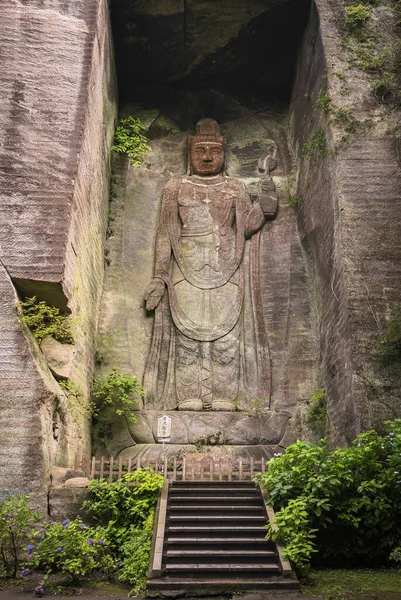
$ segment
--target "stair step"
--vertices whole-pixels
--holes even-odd
[[[196,498],[190,495],[186,496],[186,495],[175,496],[171,495],[169,499],[174,502],[203,502],[201,501],[210,502],[220,502],[224,501],[237,502],[241,502],[245,501],[248,502],[252,501],[260,503],[260,496],[255,493],[255,495],[251,495],[238,497],[233,497],[229,494],[225,495],[205,496],[196,496]]]
[[[216,493],[217,492],[240,492],[249,493],[254,491],[257,492],[257,488],[253,485],[247,486],[249,487],[241,486],[239,487],[225,484],[224,486],[211,486],[209,483],[206,487],[201,487],[194,482],[191,482],[191,484],[186,483],[178,488],[172,487],[170,491],[171,494],[175,493],[192,492],[198,492],[201,488],[201,493],[210,492]]]
[[[181,564],[166,564],[166,572],[205,571],[234,572],[249,571],[276,572],[280,572],[278,565],[274,563],[269,563],[265,564],[259,563],[243,563],[245,564],[231,563],[222,564],[216,563],[203,563],[195,562],[197,563]]]
[[[195,596],[197,591],[202,592],[207,590],[224,593],[236,591],[263,590],[300,590],[300,585],[298,579],[285,579],[281,577],[271,576],[265,578],[259,575],[258,577],[243,577],[241,580],[224,577],[220,577],[217,579],[201,576],[197,579],[185,577],[179,578],[171,575],[162,578],[154,579],[148,579],[147,586],[148,592],[162,590],[190,590]]]
[[[170,515],[169,520],[172,521],[234,521],[251,521],[266,522],[266,516],[262,515],[261,516],[249,515],[205,515]]]
[[[267,558],[276,556],[273,551],[265,550],[249,550],[239,549],[235,550],[221,549],[209,549],[207,550],[193,549],[167,550],[166,554],[167,558],[174,557],[182,557],[205,556],[216,556],[220,557],[224,556],[240,556],[238,557],[246,556],[265,557]]]
[[[240,537],[236,538],[224,537],[178,537],[174,538],[167,538],[166,541],[168,545],[174,545],[191,543],[192,544],[227,544],[225,543],[234,544],[239,544],[243,545],[248,544],[254,544],[261,545],[268,544],[264,537],[256,538],[258,537]]]
[[[178,511],[182,513],[187,513],[190,511],[196,511],[199,516],[200,512],[208,511],[234,512],[256,512],[261,513],[265,521],[266,519],[263,508],[259,506],[241,505],[226,505],[222,504],[213,506],[214,505],[207,505],[202,505],[170,505],[169,509],[172,513]],[[253,514],[248,516],[254,516]]]
[[[195,526],[188,525],[184,526],[168,526],[168,532],[189,532],[214,531],[218,532],[227,531],[236,533],[237,532],[260,532],[266,534],[266,529],[262,526],[237,526],[233,527],[228,525],[224,526]]]

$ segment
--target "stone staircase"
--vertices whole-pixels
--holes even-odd
[[[274,543],[265,541],[267,515],[264,501],[258,486],[251,482],[207,481],[176,481],[165,487],[158,510],[158,531],[155,535],[151,568],[147,584],[148,595],[164,594],[169,595],[183,591],[188,596],[229,593],[242,591],[278,589],[289,590],[299,589],[299,583],[293,575],[288,561],[282,559],[279,550]]]

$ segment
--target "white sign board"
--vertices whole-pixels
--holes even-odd
[[[171,417],[167,416],[168,415],[163,415],[158,418],[157,436],[159,439],[159,441],[169,441],[169,440],[171,433]]]

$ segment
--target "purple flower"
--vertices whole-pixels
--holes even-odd
[[[55,525],[55,521],[51,521],[50,525]]]
[[[45,535],[42,535],[40,538],[41,542],[42,541],[45,539]]]
[[[24,568],[21,573],[23,575],[21,576],[25,576],[29,575],[30,571],[30,569],[28,568]]]
[[[40,585],[34,589],[34,594],[39,597],[42,597],[44,594],[44,588]]]
[[[85,524],[81,524],[81,529],[83,529],[87,527]]]
[[[56,550],[56,552],[61,552],[62,551],[62,547],[58,547]]]
[[[62,525],[68,525],[66,524],[70,523],[70,519],[68,518],[66,519],[62,522]]]
[[[65,530],[69,529],[68,528],[68,525],[66,525],[62,528]]]
[[[29,544],[26,549],[26,551],[28,554],[31,553],[34,548],[35,547],[31,544]]]
[[[27,560],[32,560],[33,558],[32,554],[30,554],[29,556],[28,554]]]
[[[100,545],[104,545],[104,539],[100,539],[99,542]]]
[[[91,547],[94,543],[94,540],[93,539],[89,539],[88,542],[88,543]]]

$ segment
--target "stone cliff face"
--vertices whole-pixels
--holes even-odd
[[[370,20],[363,24],[357,36],[344,23],[344,3],[317,0],[304,41],[291,107],[292,135],[299,173],[299,226],[317,306],[322,374],[327,391],[331,434],[338,444],[348,442],[362,429],[380,426],[383,420],[400,416],[399,358],[386,359],[386,331],[399,317],[401,284],[399,273],[400,253],[401,178],[399,149],[399,110],[396,94],[398,72],[393,63],[399,50],[396,2],[384,2],[372,7]],[[387,69],[387,86],[383,81],[383,69]],[[389,62],[375,68],[376,63],[385,60]]]
[[[152,271],[155,233],[162,189],[168,178],[186,173],[185,138],[198,119],[208,116],[218,120],[229,140],[228,170],[252,187],[264,144],[271,139],[278,145],[277,168],[271,173],[281,201],[277,219],[266,226],[262,236],[261,282],[272,363],[272,407],[292,413],[284,444],[305,433],[301,414],[314,387],[327,388],[328,432],[336,444],[348,443],[361,429],[377,426],[385,419],[400,416],[400,357],[389,354],[389,330],[396,339],[400,318],[400,147],[398,82],[400,1],[367,2],[369,16],[354,23],[346,12],[346,0],[254,0],[241,5],[233,0],[212,3],[195,0],[113,1],[111,5],[123,113],[138,113],[148,126],[153,151],[141,168],[131,168],[121,156],[115,162],[104,294],[101,302],[110,174],[109,154],[116,111],[116,90],[107,0],[79,0],[70,4],[61,0],[8,0],[0,9],[3,30],[0,117],[0,177],[2,208],[0,219],[1,292],[0,324],[3,342],[0,348],[0,484],[32,488],[43,509],[51,465],[74,467],[76,459],[90,454],[90,431],[87,407],[93,364],[93,341],[100,307],[100,332],[112,340],[101,369],[116,365],[141,378],[150,341],[152,318],[144,311],[142,295]],[[19,324],[16,310],[17,294],[37,297],[71,312],[76,333],[70,379],[81,390],[78,398],[63,394],[30,334]],[[133,443],[127,427],[115,427],[110,451],[118,451]]]
[[[0,477],[1,485],[11,484],[28,489],[34,486],[43,492],[35,497],[42,509],[46,507],[46,489],[52,463],[71,467],[77,459],[90,454],[90,430],[86,407],[92,366],[93,342],[103,274],[103,243],[107,218],[108,186],[108,153],[114,129],[115,91],[112,50],[106,2],[20,1],[4,2],[0,10],[3,29],[2,54],[0,177],[2,202],[0,249],[1,253],[3,304],[2,327],[6,333],[0,352],[3,376],[0,385]],[[22,294],[38,298],[72,312],[75,331],[75,350],[71,379],[80,388],[82,397],[76,400],[66,397],[48,370],[39,366],[42,358],[28,331],[23,332],[17,320],[15,288]]]

